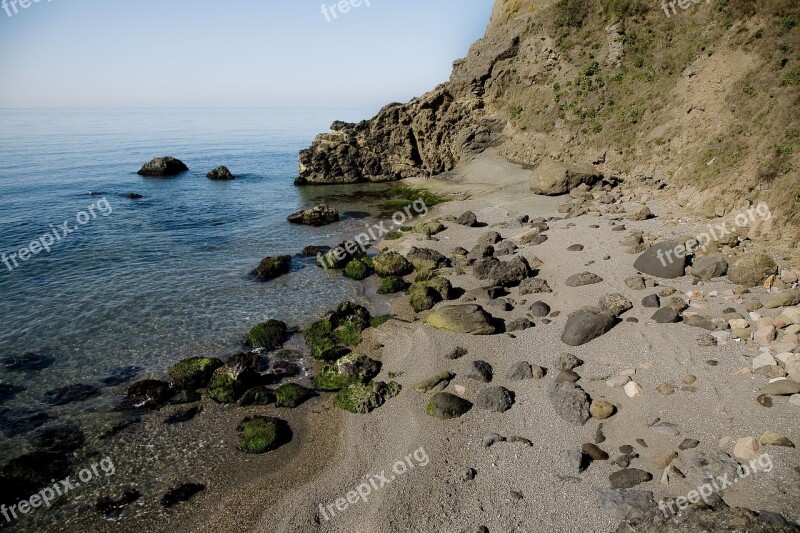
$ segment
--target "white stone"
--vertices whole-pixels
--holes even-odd
[[[783,316],[789,319],[790,322],[796,325],[800,323],[800,307],[790,307],[783,310],[782,315]]]
[[[751,319],[751,320],[756,321],[760,320],[763,318],[761,314],[757,312],[750,312],[749,315]]]
[[[758,456],[758,452],[760,445],[757,439],[753,437],[745,437],[737,440],[734,448],[733,453],[736,458],[748,461],[754,459]]]
[[[729,326],[733,329],[744,329],[749,327],[749,322],[745,319],[732,319],[728,321]]]
[[[796,406],[800,406],[800,394],[795,394],[789,397],[789,403]]]
[[[731,331],[715,331],[710,334],[716,339],[719,346],[723,346],[728,344],[731,339]]]
[[[624,390],[627,396],[631,398],[642,394],[643,390],[641,386],[634,381],[630,381],[624,386]]]
[[[775,359],[785,364],[790,358],[794,357],[798,357],[797,355],[790,352],[783,352],[783,353],[776,354]]]
[[[777,333],[775,327],[771,325],[759,328],[754,334],[754,340],[760,345],[764,346],[768,346],[771,342],[775,340]]]

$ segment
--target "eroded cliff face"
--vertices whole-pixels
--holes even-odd
[[[405,104],[395,103],[385,106],[374,118],[354,124],[336,121],[331,127],[331,132],[319,135],[308,149],[301,151],[298,185],[389,181],[417,176],[428,177],[451,170],[470,156],[504,141],[503,132],[507,122],[506,117],[486,109],[483,98],[497,63],[517,55],[520,39],[518,25],[512,24],[487,33],[486,37],[474,44],[466,58],[455,62],[451,79],[428,93]]]
[[[453,169],[491,145],[505,158],[533,169],[547,160],[594,166],[604,174],[637,180],[669,192],[675,202],[698,214],[722,217],[764,201],[772,208],[773,224],[764,231],[791,233],[796,244],[800,230],[800,90],[800,4],[795,0],[771,0],[757,9],[752,1],[710,0],[670,14],[646,0],[497,0],[485,36],[474,44],[466,57],[454,63],[450,81],[409,103],[387,105],[372,119],[356,124],[336,123],[301,153],[298,184],[349,183],[432,176]]]

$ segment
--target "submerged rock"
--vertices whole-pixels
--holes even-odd
[[[101,392],[99,388],[93,385],[87,384],[74,384],[49,390],[44,394],[43,401],[48,404],[58,406],[86,400],[98,396]]]
[[[320,204],[310,209],[296,212],[287,217],[288,222],[296,224],[315,226],[323,226],[339,221],[339,211],[324,204]]]
[[[173,157],[166,156],[153,159],[144,165],[138,172],[138,175],[150,177],[169,177],[174,176],[189,170],[187,166],[181,161]]]
[[[17,356],[13,356],[3,359],[2,364],[6,370],[28,372],[42,370],[51,366],[55,363],[55,358],[48,355],[43,355],[30,352]]]
[[[189,501],[193,496],[206,489],[205,485],[196,483],[185,483],[177,487],[172,489],[165,493],[161,500],[161,505],[166,508],[171,508],[179,503]]]
[[[126,383],[130,381],[142,372],[142,368],[138,366],[130,365],[118,367],[112,370],[101,380],[104,385],[109,386],[117,386]]]
[[[62,453],[71,453],[81,448],[85,443],[85,436],[82,430],[77,424],[69,422],[59,422],[50,426],[38,429],[32,436],[30,443],[35,449],[43,451]]]

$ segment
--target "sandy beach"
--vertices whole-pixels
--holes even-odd
[[[431,241],[413,234],[380,245],[406,254],[412,246],[432,248],[449,257],[457,245],[468,250],[489,230],[510,239],[526,230],[515,220],[522,215],[548,218],[547,242],[520,247],[516,253],[533,265],[541,261],[538,277],[548,281],[553,293],[522,295],[513,287],[507,297],[513,311],[478,300],[496,317],[508,321],[525,315],[526,306],[539,299],[553,308],[549,318],[524,331],[478,336],[440,331],[424,324],[401,296],[394,303],[395,320],[366,332],[362,347],[381,343],[382,380],[396,379],[403,387],[401,394],[367,416],[331,411],[329,398],[322,398],[309,416],[302,444],[281,449],[271,460],[280,465],[213,503],[206,496],[195,503],[207,510],[178,531],[477,531],[480,526],[492,531],[613,531],[620,518],[601,510],[595,489],[609,486],[609,475],[620,469],[609,461],[594,461],[585,471],[576,472],[565,458],[565,450],[595,442],[614,459],[621,445],[636,449],[630,466],[652,473],[652,480],[637,486],[659,498],[680,496],[697,487],[693,475],[660,484],[663,469],[652,461],[690,438],[699,441],[695,452],[716,452],[725,436],[729,453],[737,439],[776,431],[797,442],[796,406],[779,396],[770,410],[757,405],[755,395],[768,380],[749,371],[756,348],[748,341],[703,348],[697,340],[704,330],[684,324],[657,324],[639,301],[648,294],[669,286],[709,317],[730,306],[745,313],[725,278],[694,285],[690,276],[674,280],[656,280],[653,289],[634,290],[625,285],[637,256],[626,252],[620,240],[635,228],[664,237],[692,232],[689,218],[677,223],[677,208],[648,196],[655,218],[635,223],[600,206],[595,213],[562,220],[556,211],[563,199],[527,195],[529,171],[487,154],[458,172],[422,184],[438,192],[465,195],[470,198],[444,204],[431,211],[431,220],[472,210],[484,227],[466,227],[451,223]],[[765,445],[772,462],[771,471],[755,473],[723,492],[727,504],[779,513],[796,521],[799,502],[795,448]],[[495,374],[491,383],[514,391],[514,405],[503,414],[474,408],[459,418],[443,421],[425,414],[430,395],[415,392],[413,385],[444,370],[456,375],[446,390],[472,400],[486,384],[463,376],[472,360],[489,362]],[[617,407],[613,417],[576,427],[558,416],[548,396],[548,387],[559,373],[556,362],[566,352],[581,360],[579,384],[595,400],[604,399]],[[569,347],[559,339],[569,314],[617,291],[634,303],[613,330],[583,346]],[[362,483],[380,474],[393,474],[395,479],[339,511],[334,506]],[[506,370],[521,360],[547,369],[543,379],[509,380]],[[471,300],[466,291],[486,286],[486,282],[452,269],[447,276],[454,288],[464,289],[458,302]],[[631,398],[606,381],[627,374],[641,386],[642,393]],[[603,282],[581,287],[565,286],[567,276],[586,271],[599,275]],[[507,438],[522,437],[531,443],[505,441],[486,448],[483,437],[492,432]],[[688,451],[679,451],[675,464],[689,475]],[[453,361],[445,356],[458,346],[467,349],[467,355]],[[655,390],[663,383],[675,384],[675,393],[663,394]],[[612,231],[613,225],[625,223],[626,232]],[[755,288],[752,296],[765,297],[766,290]],[[572,244],[584,245],[583,251],[567,251]],[[624,194],[643,194],[626,185]],[[605,440],[596,438],[599,424]]]

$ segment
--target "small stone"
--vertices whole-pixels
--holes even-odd
[[[651,480],[652,476],[646,471],[634,468],[628,468],[612,473],[609,478],[612,488],[620,489],[621,488],[631,488],[644,482]]]
[[[452,360],[458,359],[468,354],[468,352],[465,348],[459,347],[454,348],[454,349],[447,353],[445,357]]]
[[[465,482],[474,480],[477,474],[477,471],[473,468],[463,468],[461,472],[461,479]]]
[[[800,393],[800,384],[789,380],[780,380],[768,384],[761,389],[760,393],[768,395],[792,395]]]
[[[669,395],[673,394],[676,390],[676,386],[668,383],[665,383],[660,385],[657,389],[661,394],[665,395]]]
[[[682,380],[682,382],[686,385],[691,385],[696,382],[697,378],[693,375],[686,375]]]
[[[560,383],[569,382],[573,383],[577,382],[580,378],[578,374],[573,371],[569,370],[564,370],[554,379],[555,383]]]
[[[627,396],[631,398],[643,394],[643,390],[641,386],[633,381],[629,381],[624,387],[624,391]]]
[[[545,303],[541,301],[537,301],[532,304],[529,308],[529,313],[534,317],[545,317],[550,314],[551,310],[550,306]]]
[[[676,460],[678,453],[674,451],[670,451],[654,456],[650,461],[657,466],[662,469],[666,469],[675,458]]]
[[[490,386],[481,391],[476,397],[475,401],[475,405],[482,409],[499,413],[502,413],[511,408],[514,403],[514,395],[511,391],[500,386]]]
[[[529,379],[533,378],[532,367],[527,361],[521,361],[516,363],[510,367],[506,375],[507,379],[514,381],[520,381],[525,379]]]
[[[663,307],[657,311],[652,315],[651,319],[658,323],[664,324],[669,323],[674,323],[679,321],[680,317],[679,313],[675,310],[669,307]]]
[[[792,441],[783,435],[777,432],[767,431],[762,436],[759,440],[761,445],[768,445],[794,448],[795,446]]]
[[[647,296],[642,299],[641,303],[644,307],[649,308],[656,308],[660,307],[660,299],[656,294],[652,294]]]
[[[582,361],[572,354],[568,353],[562,353],[558,358],[556,364],[556,368],[559,370],[572,370],[583,363]]]
[[[681,451],[682,451],[695,448],[699,445],[699,441],[695,439],[688,438],[683,440],[678,447]]]
[[[497,443],[504,442],[507,440],[498,434],[489,432],[485,435],[482,442],[484,447],[488,448]]]
[[[581,450],[594,460],[609,460],[609,455],[595,444],[591,443],[584,443]]]
[[[579,244],[573,244],[567,248],[568,251],[579,252],[584,250],[584,246]]]
[[[773,406],[773,402],[770,396],[764,394],[760,394],[756,399],[758,403],[764,407],[770,408]]]
[[[596,400],[591,403],[590,409],[590,413],[593,418],[600,420],[604,420],[608,418],[614,414],[615,409],[614,405],[604,400]]]
[[[470,363],[464,373],[465,377],[486,383],[492,382],[493,370],[490,364],[484,361],[478,360]]]

